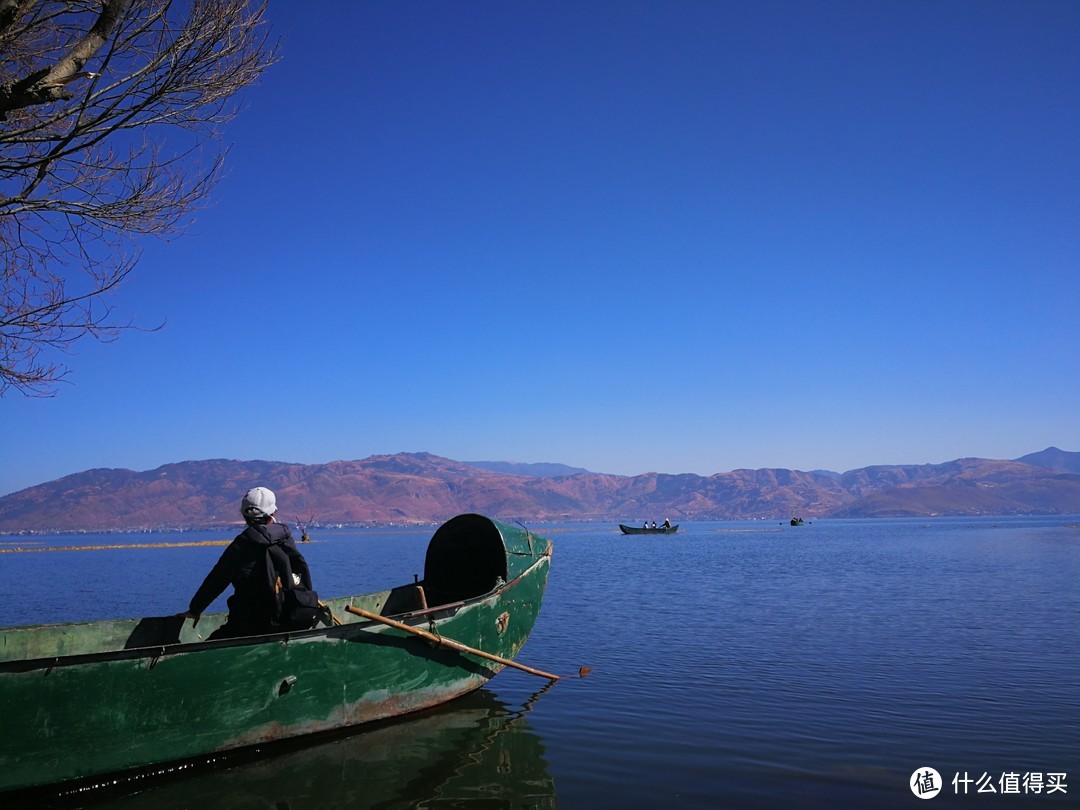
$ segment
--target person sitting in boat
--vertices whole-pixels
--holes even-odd
[[[671,523],[669,519],[665,518],[664,522],[663,523],[663,528],[668,529],[670,529],[672,524]]]
[[[309,566],[297,548],[287,524],[275,522],[276,498],[272,491],[264,487],[255,487],[246,493],[241,504],[241,513],[248,525],[224,551],[191,600],[185,617],[193,619],[196,626],[203,611],[231,584],[235,590],[227,602],[229,610],[226,623],[212,634],[210,638],[225,638],[309,628],[316,623],[318,610],[310,611],[310,622],[302,616],[291,622],[282,622],[276,582],[284,582],[286,588],[314,594]],[[306,627],[293,626],[298,622]]]

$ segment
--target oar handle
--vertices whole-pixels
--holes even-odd
[[[559,676],[526,666],[509,659],[498,656],[469,646],[449,638],[429,632],[351,605],[346,605],[345,610],[361,617],[393,627],[418,636],[438,645],[484,658],[528,673],[547,678],[553,681],[559,680]]]

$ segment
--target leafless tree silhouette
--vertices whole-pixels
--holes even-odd
[[[124,330],[138,327],[115,317],[107,296],[132,272],[140,256],[139,239],[148,235],[166,238],[180,234],[219,178],[227,150],[220,141],[220,126],[235,117],[237,92],[252,83],[277,56],[277,45],[268,39],[265,0],[0,0],[0,365],[0,396],[12,390],[31,396],[52,396],[69,369],[52,358],[81,338],[114,339]]]

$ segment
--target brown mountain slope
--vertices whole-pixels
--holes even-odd
[[[1041,468],[1015,461],[995,461],[979,459],[963,459],[945,464],[914,468],[867,468],[881,473],[865,477],[866,470],[845,474],[844,481],[848,489],[861,495],[858,500],[833,512],[832,517],[864,517],[917,516],[943,514],[1033,514],[1077,513],[1080,502],[1080,475]],[[883,477],[891,480],[888,485],[882,485]]]
[[[260,484],[276,491],[282,519],[339,523],[424,523],[444,520],[457,513],[473,511],[508,519],[633,521],[668,518],[674,521],[763,518],[767,519],[920,515],[1080,513],[1080,475],[1016,461],[965,459],[935,465],[875,466],[839,474],[778,469],[738,470],[709,476],[650,474],[631,477],[585,473],[556,477],[534,477],[496,472],[422,452],[310,465],[265,461],[206,460],[169,464],[147,472],[99,469],[76,474],[0,498],[0,531],[90,531],[220,526],[239,523],[238,504],[245,490]],[[1056,465],[1070,464],[1078,454],[1053,455]]]

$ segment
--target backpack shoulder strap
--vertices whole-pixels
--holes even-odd
[[[293,572],[291,562],[285,549],[279,543],[272,543],[267,547],[266,556],[267,574],[273,592],[277,593],[283,590],[290,590],[294,588]]]

